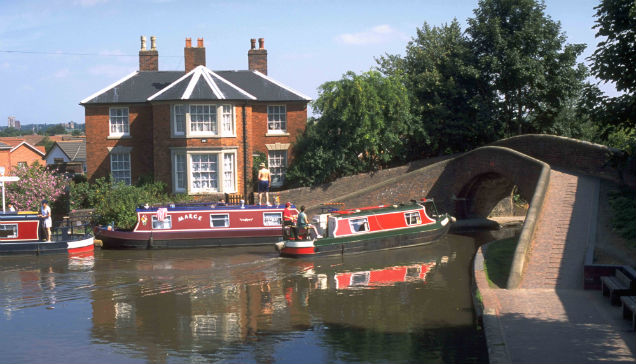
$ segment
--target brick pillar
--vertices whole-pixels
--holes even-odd
[[[251,48],[248,52],[248,69],[254,71],[258,71],[266,75],[267,75],[267,51],[264,47],[264,38],[259,38],[259,49],[255,49],[256,40],[251,38]]]
[[[184,49],[185,67],[185,71],[186,73],[190,71],[200,65],[204,66],[206,65],[205,48],[203,44],[203,38],[198,38],[198,42],[197,47],[193,48],[191,45],[191,38],[186,38],[186,45]]]

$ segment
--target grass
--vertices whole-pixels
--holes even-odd
[[[506,239],[500,240],[489,243],[484,253],[484,269],[490,285],[500,288],[506,288],[515,250],[518,242],[518,236]]]

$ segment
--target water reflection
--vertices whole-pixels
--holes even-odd
[[[15,317],[14,312],[33,307],[55,307],[51,310],[28,312],[34,318],[45,317],[64,324],[66,335],[49,334],[60,346],[83,351],[82,362],[127,362],[134,361],[169,362],[222,360],[229,362],[409,362],[431,361],[454,362],[487,361],[483,339],[474,326],[471,302],[469,266],[477,243],[473,238],[451,235],[448,239],[432,245],[342,257],[323,257],[312,260],[280,259],[271,248],[170,250],[166,251],[96,251],[94,256],[75,257],[66,259],[38,257],[36,263],[24,258],[3,262],[1,302],[5,317],[0,324],[11,322],[25,328],[26,336],[35,335],[32,320]],[[16,351],[11,347],[12,337],[0,332],[0,350],[7,352],[9,362],[37,362],[39,358],[57,361],[38,349],[28,355]],[[72,315],[59,302],[73,300],[87,308],[88,323]]]

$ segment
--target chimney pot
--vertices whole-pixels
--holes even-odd
[[[146,37],[142,35],[140,38],[141,38],[141,46],[140,50],[146,50]]]
[[[186,38],[185,43],[186,43],[185,46],[187,48],[191,48],[192,45],[191,38]]]
[[[264,38],[260,38],[258,39],[259,43],[259,49],[264,49]]]
[[[151,36],[151,50],[155,51],[157,50],[156,45],[156,36]]]
[[[203,38],[198,38],[197,41],[197,47],[200,48],[204,47],[204,45]]]
[[[256,40],[257,39],[253,38],[249,41],[251,42],[251,48],[252,50],[255,49],[256,45]]]

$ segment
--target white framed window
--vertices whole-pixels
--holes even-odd
[[[235,181],[235,165],[234,161],[235,159],[235,155],[231,153],[224,153],[223,156],[223,191],[228,193],[232,192],[236,192]]]
[[[186,105],[182,104],[178,104],[173,106],[173,135],[185,135],[186,125]]]
[[[216,105],[198,105],[190,105],[190,134],[195,135],[217,135],[217,114]]]
[[[129,112],[128,107],[111,107],[109,110],[109,136],[114,137],[130,136],[129,125]]]
[[[408,212],[404,214],[404,215],[407,225],[416,225],[421,224],[421,220],[419,212]]]
[[[173,158],[174,182],[174,188],[175,192],[185,192],[187,187],[187,178],[186,153],[175,153]]]
[[[268,113],[268,133],[286,133],[287,129],[286,114],[286,105],[268,105],[267,111]]]
[[[210,217],[210,227],[228,227],[230,226],[229,215],[230,214],[211,214]]]
[[[0,225],[0,237],[5,238],[17,238],[18,236],[18,225],[16,224],[4,224]]]
[[[152,216],[152,229],[171,229],[172,227],[172,222],[171,220],[172,216],[166,216],[163,221],[159,221],[157,217],[158,216]]]
[[[281,226],[282,224],[282,213],[280,212],[264,212],[263,215],[263,225],[266,226]]]
[[[216,152],[211,154],[190,154],[190,162],[191,192],[218,192],[217,169],[218,155]]]
[[[110,152],[110,158],[111,174],[113,178],[113,182],[117,182],[121,181],[128,185],[132,184],[131,183],[131,176],[130,153],[128,152]]]
[[[285,174],[287,162],[287,150],[269,150],[268,153],[268,164],[271,176],[271,185],[275,187],[279,187],[283,185],[284,181]]]
[[[234,122],[233,111],[233,107],[230,105],[221,105],[221,128],[223,136],[235,136]]]
[[[350,224],[352,232],[357,233],[365,232],[369,231],[368,219],[366,217],[364,218],[350,219]]]

